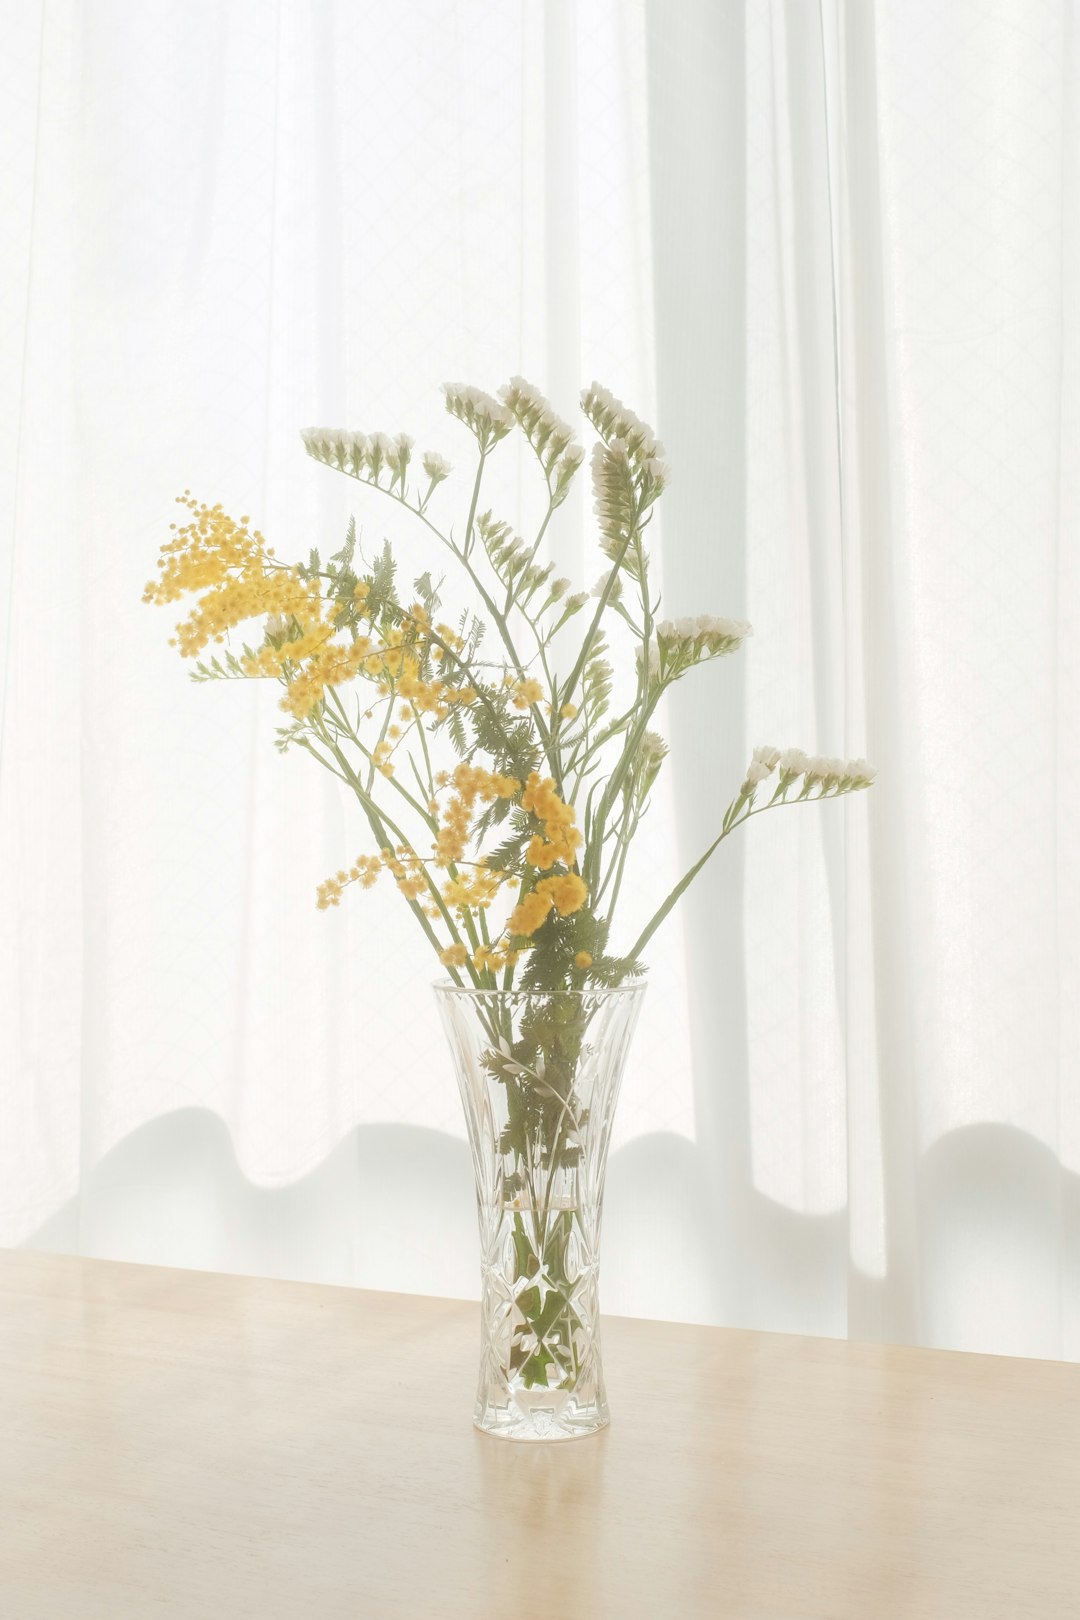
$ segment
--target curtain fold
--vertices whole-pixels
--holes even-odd
[[[675,473],[655,535],[666,610],[746,616],[757,632],[746,652],[680,687],[661,721],[673,749],[629,886],[629,911],[643,916],[707,844],[756,743],[871,757],[880,782],[860,800],[768,816],[721,852],[653,945],[648,1003],[620,1111],[604,1243],[609,1310],[1042,1355],[1080,1356],[1079,578],[1077,49],[1075,4],[833,0],[805,3],[430,0],[392,12],[333,0],[40,1],[11,10],[1,72],[9,160],[0,166],[0,396],[9,428],[0,443],[0,1241],[438,1292],[474,1291],[469,1172],[458,1106],[410,920],[378,890],[329,915],[313,910],[315,884],[365,847],[352,807],[308,760],[274,754],[275,696],[252,685],[190,686],[141,590],[182,488],[253,516],[284,556],[337,541],[352,511],[368,546],[388,535],[419,571],[432,561],[405,520],[303,458],[296,431],[313,420],[410,433],[464,465],[467,440],[439,410],[438,384],[454,377],[492,388],[520,370],[571,418],[578,387],[596,375],[658,426]],[[551,540],[558,569],[588,588],[601,569],[584,489]],[[525,463],[507,454],[492,498],[527,520],[538,500]]]

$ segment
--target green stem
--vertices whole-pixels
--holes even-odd
[[[467,559],[472,549],[473,528],[485,464],[488,452],[485,448],[481,447],[467,520],[462,552],[463,557]]]
[[[501,639],[519,678],[526,679],[526,666],[515,644],[508,624],[465,553],[419,509],[393,490],[365,479],[358,480],[393,500],[424,524],[446,549],[461,563],[496,625]],[[535,723],[553,772],[559,781],[558,760],[552,756],[549,730],[538,707],[533,705],[532,710]],[[525,614],[526,621],[533,628],[529,619]]]
[[[379,843],[380,849],[388,846],[387,831],[415,855],[412,845],[400,827],[376,804],[351,768],[345,755],[329,735],[317,714],[309,715],[309,723],[338,762],[343,781],[352,788]],[[418,864],[428,891],[441,914],[454,943],[465,944],[437,885],[428,873],[426,864],[418,859]],[[419,902],[406,895],[407,901],[437,953],[441,952],[442,946]],[[474,983],[479,983],[476,971],[469,962],[469,971]],[[451,969],[455,982],[459,982],[456,971]]]
[[[743,801],[750,807],[741,815],[736,808],[740,801],[735,799],[726,816],[724,827],[720,834],[677,884],[643,930],[627,953],[631,960],[636,959],[686,890],[722,842],[733,832],[754,816],[785,805],[799,803],[801,799],[788,799],[784,797],[774,797],[769,803],[755,807],[751,798]]]

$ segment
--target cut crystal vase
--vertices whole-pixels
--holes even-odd
[[[598,1296],[599,1251],[605,1174],[612,1122],[625,1061],[644,988],[640,981],[632,986],[592,991],[482,991],[445,984],[435,987],[463,1101],[475,1171],[481,1254],[481,1351],[475,1422],[487,1434],[522,1440],[564,1440],[595,1432],[609,1422],[601,1356]]]

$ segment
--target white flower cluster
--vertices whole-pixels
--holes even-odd
[[[672,676],[704,659],[737,651],[747,637],[753,634],[752,627],[746,622],[708,615],[701,615],[661,621],[656,625],[656,635],[650,642],[647,655],[649,677]],[[639,668],[642,661],[642,651],[639,647],[637,658]]]
[[[472,385],[445,383],[443,389],[447,411],[470,429],[477,438],[482,448],[487,448],[506,436],[515,426],[515,418],[506,406],[493,396]]]
[[[621,599],[623,592],[623,581],[616,568],[612,569],[599,577],[592,589],[591,595],[596,598],[602,597],[608,591],[608,602],[617,602]]]
[[[389,473],[391,486],[398,482],[403,488],[414,440],[405,433],[392,437],[384,433],[367,434],[327,428],[311,428],[303,431],[301,436],[308,454],[353,476],[378,483],[383,472]]]
[[[651,428],[601,384],[595,381],[581,395],[582,410],[602,437],[610,443],[619,442],[636,470],[645,474],[658,493],[669,482],[670,472],[664,459],[664,447],[656,438]]]
[[[572,429],[557,414],[540,390],[520,376],[515,376],[500,391],[500,398],[521,427],[548,474],[556,469],[556,488],[565,491],[584,458],[584,449],[575,441]]]
[[[422,461],[423,469],[433,486],[449,477],[452,471],[451,464],[442,456],[436,452],[429,451],[424,454]]]
[[[620,560],[632,572],[636,560],[627,550],[627,543],[633,529],[635,517],[635,495],[632,473],[626,445],[619,440],[608,444],[599,441],[593,448],[591,467],[594,496],[594,510],[600,530],[602,551],[613,560]]]
[[[646,730],[643,735],[639,747],[639,759],[643,767],[647,770],[655,770],[666,756],[669,750],[665,740],[656,732],[651,730]]]
[[[661,668],[660,653],[656,641],[651,640],[647,649],[639,647],[636,654],[636,659],[639,669],[644,659],[647,663],[647,670],[650,680],[660,677]]]
[[[778,769],[781,789],[785,789],[797,779],[802,777],[804,794],[820,784],[821,794],[845,792],[870,787],[876,776],[876,769],[863,758],[847,761],[832,757],[809,756],[800,749],[781,750],[770,746],[762,746],[755,749],[743,786],[745,796]]]
[[[752,626],[746,622],[707,615],[701,615],[661,621],[656,628],[657,639],[662,647],[684,650],[694,648],[699,642],[709,653],[724,653],[736,650],[746,638],[753,634]]]
[[[367,436],[333,428],[309,428],[301,431],[302,441],[308,454],[321,461],[351,470],[354,441],[366,447]]]
[[[520,575],[519,583],[533,587],[547,579],[553,571],[553,563],[542,568],[532,562],[533,548],[522,538],[516,535],[510,525],[498,519],[488,510],[478,515],[476,526],[493,568],[507,586]]]
[[[399,482],[403,488],[414,442],[409,435],[402,433],[391,440],[385,435],[375,435],[379,442],[379,451],[384,460],[394,482]]]

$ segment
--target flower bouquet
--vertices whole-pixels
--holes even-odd
[[[282,685],[279,749],[303,748],[352,792],[369,833],[369,847],[319,886],[318,906],[339,906],[349,888],[394,882],[446,973],[436,989],[463,1099],[476,1175],[481,1244],[482,1352],[475,1421],[487,1432],[517,1438],[565,1438],[594,1431],[608,1421],[600,1352],[597,1282],[604,1173],[617,1091],[644,984],[643,955],[657,928],[720,844],[755,815],[791,804],[842,796],[873,781],[870,765],[758,747],[712,841],[629,943],[613,932],[630,851],[668,749],[653,724],[664,694],[699,665],[739,650],[751,626],[719,616],[661,620],[647,552],[648,529],[670,476],[660,443],[635,414],[597,383],[582,392],[582,410],[596,437],[590,466],[603,571],[591,593],[576,589],[544,559],[545,534],[584,463],[585,451],[537,388],[516,377],[496,397],[472,386],[445,385],[446,408],[474,441],[467,511],[456,529],[438,515],[452,467],[434,450],[416,457],[410,437],[310,429],[302,435],[308,454],[404,510],[453,561],[461,590],[452,610],[429,571],[403,586],[390,542],[365,557],[353,522],[335,555],[284,563],[250,522],[182,495],[188,517],[174,528],[144,599],[159,604],[194,598],[174,637],[198,680],[264,678]],[[521,434],[535,459],[545,510],[528,540],[483,502],[485,470],[509,435]],[[261,621],[258,637],[235,646],[231,635],[249,621]],[[627,648],[623,684],[616,686],[613,644]]]

